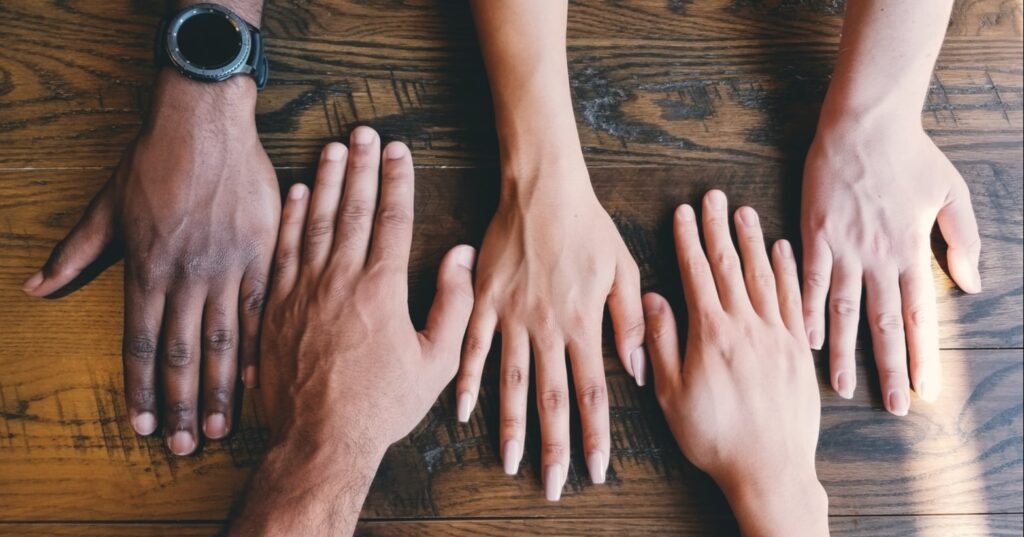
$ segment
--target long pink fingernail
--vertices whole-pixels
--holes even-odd
[[[638,386],[643,387],[646,383],[645,379],[646,373],[646,354],[643,345],[634,350],[630,355],[630,360],[632,367],[633,375]]]
[[[503,466],[504,472],[508,475],[516,475],[520,464],[521,454],[521,450],[518,442],[514,439],[509,439],[504,444],[502,452]]]
[[[606,466],[604,462],[604,457],[602,453],[598,451],[593,451],[587,458],[587,463],[588,469],[591,479],[594,484],[601,484],[605,482],[606,476]]]
[[[459,422],[466,423],[469,421],[473,406],[472,394],[467,391],[462,391],[457,398],[457,418]]]
[[[546,466],[544,475],[545,493],[547,501],[559,501],[561,496],[563,486],[562,479],[562,466],[556,463]]]

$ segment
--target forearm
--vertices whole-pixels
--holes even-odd
[[[358,516],[383,454],[384,450],[342,442],[320,443],[292,434],[289,442],[280,444],[270,450],[252,478],[244,505],[230,528],[229,535],[301,535],[313,537],[331,535],[351,535],[354,531]]]
[[[907,0],[896,2],[885,0],[862,0],[847,4],[839,55],[822,114],[822,122],[836,122],[852,118],[862,121],[907,121],[918,125],[932,72],[947,28],[953,0]]]
[[[764,479],[739,478],[731,479],[716,479],[726,496],[739,524],[741,532],[746,537],[796,536],[817,537],[829,535],[828,520],[828,497],[813,472],[787,472],[776,472]]]
[[[238,15],[248,23],[256,27],[260,27],[263,7],[263,0],[172,0],[171,5],[176,9],[180,10],[195,4],[204,3],[213,3],[225,7]]]
[[[502,164],[502,174],[505,181],[523,181],[536,176],[538,167],[550,168],[560,162],[582,163],[582,154],[572,106],[566,53],[567,0],[519,0],[511,1],[473,0],[471,4],[493,96]]]

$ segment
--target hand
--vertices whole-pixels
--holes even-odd
[[[687,458],[717,481],[734,509],[744,535],[827,535],[827,500],[816,476],[814,461],[820,418],[820,404],[813,360],[805,339],[795,258],[787,240],[776,242],[770,265],[756,212],[748,207],[739,208],[735,217],[736,233],[742,256],[742,266],[730,236],[726,196],[715,189],[705,196],[702,210],[707,256],[702,252],[694,210],[686,204],[677,209],[674,222],[675,240],[689,320],[685,357],[681,362],[675,318],[666,299],[652,292],[644,297],[648,347],[652,355],[656,395],[675,438]]]
[[[910,128],[897,121],[878,128],[835,122],[823,115],[822,125],[807,158],[803,188],[802,231],[804,246],[804,315],[811,347],[821,349],[825,335],[826,294],[830,319],[829,348],[832,387],[845,399],[853,396],[856,381],[854,357],[863,281],[867,299],[867,316],[886,409],[896,415],[905,415],[910,407],[907,355],[909,346],[911,380],[920,398],[929,401],[937,399],[941,384],[935,292],[931,269],[930,234],[936,218],[948,245],[949,270],[955,282],[968,294],[982,291],[978,269],[980,240],[966,182],[919,126]]]
[[[423,331],[417,333],[408,315],[407,274],[412,232],[414,178],[412,160],[407,148],[397,141],[386,146],[381,167],[380,139],[372,129],[360,126],[352,134],[350,155],[343,144],[333,143],[324,147],[311,201],[307,188],[299,183],[290,190],[283,214],[262,344],[260,395],[271,436],[271,448],[255,479],[250,501],[238,520],[237,534],[340,534],[352,530],[377,465],[387,447],[410,432],[428,411],[457,370],[463,336],[473,304],[472,285],[473,248],[457,246],[443,259],[438,276],[438,294]],[[378,207],[378,170],[382,168],[381,195]]]
[[[515,475],[522,457],[525,438],[531,347],[535,358],[537,391],[543,449],[541,459],[547,499],[558,500],[569,469],[569,394],[565,358],[569,350],[583,430],[585,454],[592,481],[603,483],[610,452],[609,413],[601,343],[603,309],[607,301],[614,322],[617,347],[625,367],[643,386],[646,356],[642,347],[644,329],[638,269],[614,224],[593,194],[582,158],[577,165],[564,170],[553,170],[530,191],[507,189],[483,241],[476,283],[477,301],[469,327],[457,391],[459,420],[467,421],[478,394],[483,366],[496,328],[502,335],[500,437],[505,473]]]
[[[241,76],[213,86],[188,80],[166,68],[159,76],[150,119],[123,156],[117,170],[92,201],[79,223],[56,247],[43,268],[25,282],[24,291],[30,295],[42,298],[63,288],[111,247],[123,249],[125,260],[125,319],[123,343],[126,400],[131,424],[139,435],[155,432],[160,415],[170,451],[183,456],[196,450],[200,419],[207,439],[223,438],[231,429],[240,357],[247,384],[255,384],[259,324],[280,209],[280,195],[274,170],[260,143],[254,123],[255,85]],[[157,394],[163,395],[158,408]]]

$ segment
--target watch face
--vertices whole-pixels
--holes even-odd
[[[201,69],[216,69],[225,66],[237,58],[242,48],[242,39],[240,29],[221,13],[199,13],[184,21],[178,30],[177,39],[179,49],[183,57],[193,65]]]
[[[166,38],[168,56],[177,68],[191,78],[207,81],[217,81],[224,80],[239,72],[243,72],[253,44],[249,26],[240,18],[229,10],[215,4],[197,4],[177,15],[169,25]]]

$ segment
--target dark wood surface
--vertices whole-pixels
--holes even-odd
[[[125,422],[120,363],[121,273],[119,265],[61,301],[32,301],[19,293],[20,284],[76,219],[144,118],[152,74],[150,44],[162,2],[4,0],[0,13],[0,535],[215,535],[264,448],[266,433],[251,393],[245,397],[242,426],[228,441],[208,443],[195,458],[172,458],[158,439],[136,437]],[[944,376],[944,396],[933,406],[914,399],[911,414],[902,420],[883,412],[869,350],[858,354],[858,393],[852,402],[837,398],[827,387],[827,358],[817,355],[824,397],[818,472],[830,495],[833,532],[851,535],[1021,535],[1024,497],[1024,325],[1022,315],[1024,216],[1022,13],[1020,0],[966,0],[957,2],[923,116],[925,126],[969,181],[981,230],[983,295],[964,296],[935,262]],[[570,10],[570,65],[578,124],[595,187],[641,266],[644,286],[680,299],[668,225],[672,208],[716,186],[760,211],[769,237],[797,239],[800,169],[836,52],[843,3],[829,0],[574,1]],[[417,226],[410,279],[412,312],[421,321],[432,294],[435,267],[443,251],[459,241],[478,243],[497,198],[496,147],[487,85],[465,2],[366,0],[269,1],[264,18],[273,77],[257,108],[261,136],[284,184],[309,179],[318,147],[363,123],[410,144],[418,163]],[[562,503],[544,502],[539,478],[535,418],[522,471],[513,479],[502,475],[496,449],[497,391],[492,366],[471,424],[456,424],[452,394],[447,391],[417,430],[389,452],[365,506],[361,535],[695,535],[736,533],[729,511],[713,483],[685,461],[671,440],[650,390],[636,389],[614,358],[608,341],[605,350],[612,408],[612,457],[607,485],[593,487],[576,455]]]

